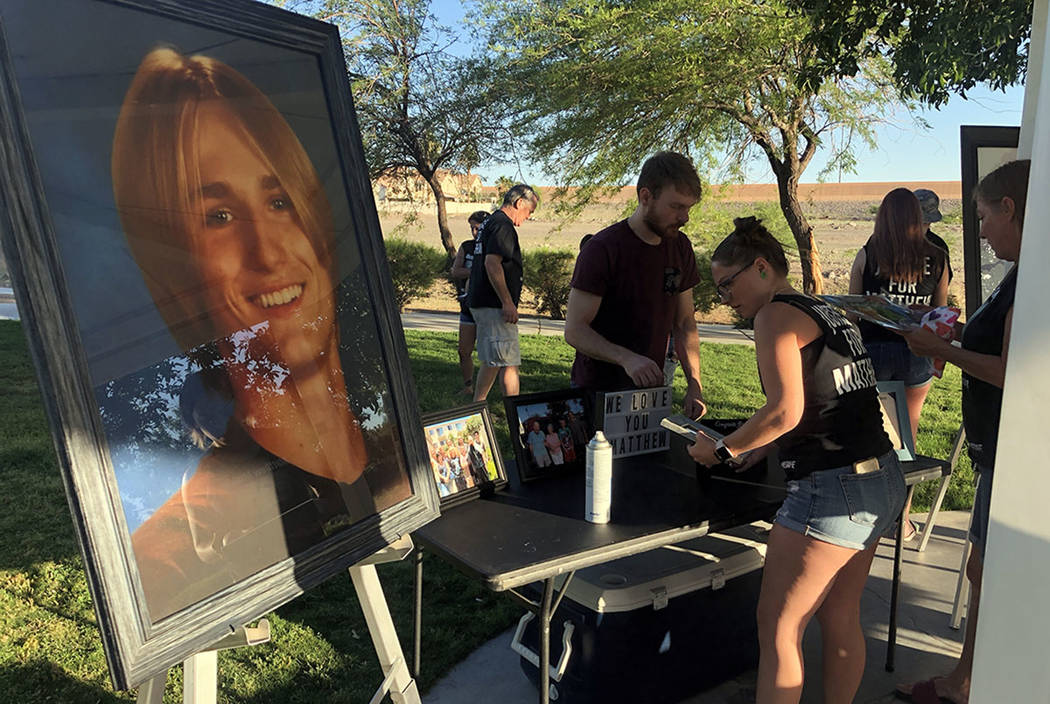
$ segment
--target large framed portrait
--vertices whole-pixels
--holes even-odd
[[[485,494],[489,494],[507,485],[508,481],[496,441],[487,404],[480,402],[426,415],[422,420],[433,477],[439,494],[442,511]]]
[[[976,207],[972,197],[975,188],[982,178],[1001,165],[1016,159],[1020,128],[1001,126],[960,126],[962,204],[965,271],[966,314],[968,319],[996,288],[1013,264],[998,258],[987,243],[980,239]]]
[[[163,0],[0,0],[0,233],[50,420],[113,681],[119,689],[134,686],[433,519],[438,503],[383,248],[337,31],[329,25],[245,0],[178,2]]]
[[[590,394],[582,389],[567,389],[506,397],[504,403],[519,476],[523,482],[584,468],[586,460],[586,446],[594,432],[591,420]]]

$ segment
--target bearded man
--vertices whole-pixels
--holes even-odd
[[[699,202],[702,192],[700,180],[690,159],[680,154],[667,151],[655,154],[644,162],[637,184],[638,205],[629,217],[597,233],[579,253],[572,280],[566,315],[565,340],[577,351],[571,373],[573,385],[593,393],[658,386],[664,383],[663,367],[670,334],[688,384],[682,411],[694,419],[705,413],[700,376],[699,341],[691,289],[700,281],[692,245],[681,229],[688,222],[690,209]]]

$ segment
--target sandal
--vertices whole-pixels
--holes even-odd
[[[898,685],[895,690],[894,693],[897,698],[917,704],[956,704],[953,700],[947,697],[940,696],[936,690],[935,680],[940,678],[931,678],[931,679],[915,683],[907,689],[903,689],[908,685]]]

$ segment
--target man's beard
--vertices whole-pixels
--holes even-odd
[[[643,221],[648,228],[663,239],[667,239],[673,237],[678,234],[681,225],[674,223],[663,227],[647,216],[643,217]]]

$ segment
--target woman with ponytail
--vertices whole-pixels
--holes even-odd
[[[891,526],[903,506],[906,491],[902,471],[882,424],[872,364],[855,325],[821,300],[796,292],[787,280],[788,267],[782,246],[755,217],[735,219],[735,230],[713,251],[711,269],[720,298],[744,318],[754,318],[755,350],[766,402],[746,423],[717,443],[701,435],[689,451],[696,461],[709,466],[722,462],[750,466],[774,443],[788,481],[788,493],[770,533],[757,616],[760,645],[757,703],[799,702],[803,683],[802,636],[809,621],[815,614],[822,627],[824,700],[830,704],[851,702],[859,686],[865,665],[865,641],[860,622],[860,599],[879,537]]]

